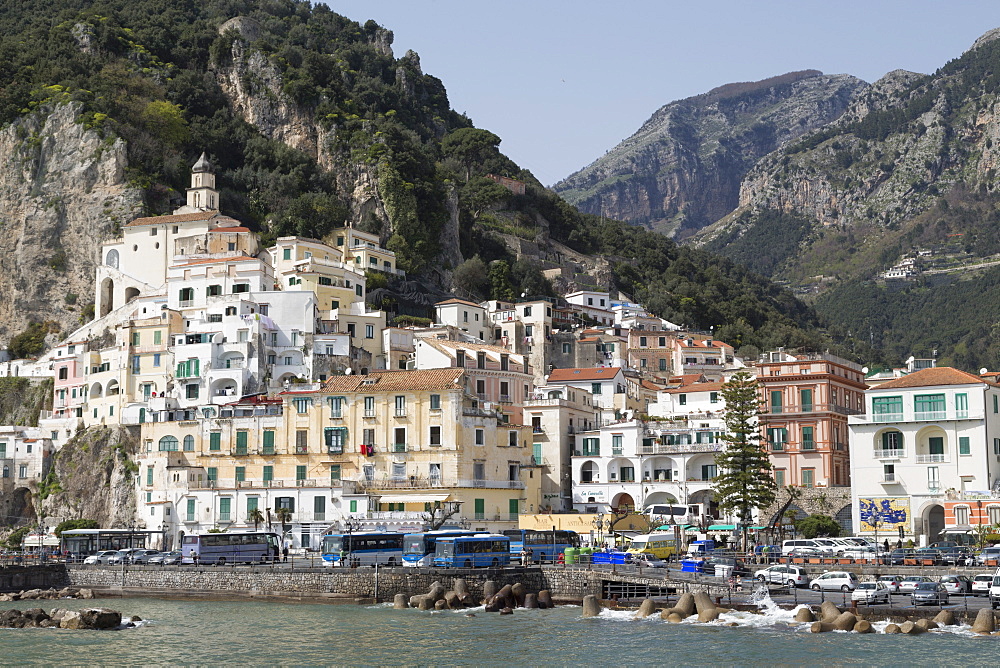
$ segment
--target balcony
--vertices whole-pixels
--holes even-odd
[[[901,482],[894,473],[886,473],[880,481],[881,484],[891,485],[894,484],[901,484]]]
[[[881,460],[897,460],[902,459],[905,455],[905,449],[901,448],[894,448],[890,449],[875,449],[874,454],[875,458]]]
[[[532,433],[535,434],[545,434],[544,429],[540,426],[534,426],[533,424],[532,429]]]
[[[924,411],[922,412],[914,412],[914,420],[919,421],[938,421],[947,419],[947,411]],[[967,411],[964,411],[967,415]]]
[[[407,414],[405,409],[396,409],[394,412],[394,417],[399,418],[406,418]]]
[[[296,479],[295,484],[296,487],[316,487],[318,482],[314,479]]]
[[[391,450],[394,453],[405,453],[409,450],[406,443],[394,443]]]
[[[375,418],[376,416],[376,411],[373,409],[365,409],[363,413],[363,417],[366,418]]]
[[[525,483],[521,481],[499,480],[501,481],[488,480],[451,479],[407,477],[400,479],[368,480],[358,481],[359,485],[367,490],[408,489],[461,488],[496,489],[525,489]]]
[[[812,403],[812,404],[773,406],[766,406],[763,415],[788,415],[829,412],[850,416],[863,414],[863,411],[833,403],[823,404]]]
[[[509,394],[501,394],[499,397],[499,402],[502,403],[512,403],[512,400]]]
[[[718,452],[722,451],[724,447],[724,443],[701,443],[679,444],[667,444],[657,443],[652,445],[641,445],[639,449],[639,454],[644,455],[668,454],[698,453],[703,452]]]
[[[234,514],[230,512],[222,512],[220,511],[218,515],[218,521],[221,522],[226,522],[226,523],[234,521]]]
[[[908,412],[871,414],[863,415],[852,415],[849,424],[863,424],[867,423],[874,424],[910,422],[942,421],[949,420],[983,420],[986,416],[981,412],[975,413],[964,409],[953,411],[925,411],[909,413]]]
[[[916,456],[916,463],[920,464],[927,463],[946,463],[950,460],[947,454],[925,454]]]

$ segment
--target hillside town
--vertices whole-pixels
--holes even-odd
[[[186,205],[167,215],[134,219],[123,227],[122,237],[105,243],[96,277],[95,317],[38,359],[4,362],[4,375],[53,380],[52,410],[42,413],[36,426],[0,426],[3,491],[35,486],[49,474],[52,456],[82,429],[104,426],[130,427],[139,438],[135,526],[159,533],[161,548],[177,547],[185,534],[253,527],[280,517],[293,548],[315,550],[330,529],[417,531],[450,523],[493,533],[525,525],[590,530],[592,516],[622,516],[667,506],[669,520],[718,536],[734,532],[736,519],[721,512],[712,488],[726,427],[724,385],[737,371],[754,375],[760,387],[760,436],[770,458],[780,504],[796,489],[790,511],[803,515],[817,508],[836,519],[846,534],[884,532],[923,545],[1000,520],[1000,375],[983,370],[979,376],[913,358],[901,369],[874,372],[828,353],[774,350],[756,359],[740,359],[730,344],[659,318],[620,294],[579,290],[562,296],[476,303],[454,297],[436,303],[431,325],[398,325],[365,300],[372,273],[399,274],[394,254],[377,237],[346,225],[331,234],[331,244],[303,237],[279,237],[271,248],[261,248],[257,234],[221,212],[212,166],[204,155],[193,165]],[[773,509],[760,508],[756,523],[766,527],[784,521]]]

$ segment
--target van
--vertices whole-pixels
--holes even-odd
[[[793,539],[783,541],[781,551],[783,556],[788,556],[791,552],[800,548],[812,548],[818,551],[826,551],[825,546],[820,545],[816,540],[808,539]]]
[[[988,592],[988,595],[991,606],[994,610],[1000,607],[1000,567],[994,574],[993,579]]]
[[[655,532],[653,533],[636,535],[632,540],[626,552],[628,554],[646,554],[654,556],[660,559],[667,559],[677,553],[675,537],[671,532]]]
[[[978,565],[985,565],[987,560],[1000,560],[1000,547],[995,546],[986,548],[975,558]]]

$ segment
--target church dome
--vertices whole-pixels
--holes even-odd
[[[196,173],[201,172],[210,172],[212,169],[211,163],[208,160],[206,155],[203,151],[197,162],[192,166],[192,171]]]

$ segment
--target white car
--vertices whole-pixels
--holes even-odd
[[[755,572],[754,577],[757,581],[786,585],[790,587],[806,587],[809,583],[809,578],[806,571],[801,566],[792,565],[776,564]]]
[[[912,594],[919,584],[923,583],[934,582],[930,577],[924,576],[908,576],[899,581],[899,593],[908,593]]]
[[[993,576],[989,574],[976,574],[972,580],[972,596],[987,596],[993,579]]]
[[[891,597],[891,592],[884,582],[879,581],[873,582],[863,582],[858,584],[852,595],[852,601],[861,601],[867,604],[872,605],[881,602],[889,604]]]
[[[107,564],[110,557],[117,555],[118,551],[116,550],[102,550],[93,555],[87,556],[82,563],[91,565],[98,564]]]
[[[900,586],[901,576],[897,575],[884,575],[878,577],[878,581],[883,583],[892,595],[900,592]]]
[[[835,571],[827,572],[813,580],[810,586],[814,591],[827,590],[840,590],[846,592],[853,591],[858,587],[858,582],[855,576],[851,572]]]

